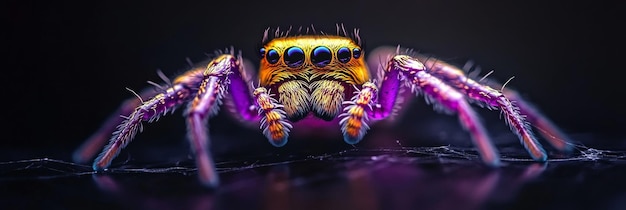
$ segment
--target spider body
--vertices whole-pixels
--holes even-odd
[[[360,46],[348,37],[336,36],[327,36],[307,35],[309,36],[287,37],[277,38],[272,40],[261,49],[261,62],[259,72],[260,86],[276,91],[276,98],[284,107],[287,119],[291,121],[297,121],[305,117],[310,113],[324,120],[333,120],[341,110],[344,97],[352,94],[353,85],[361,85],[369,80],[369,72],[362,56]]]
[[[367,65],[362,55],[361,47],[352,38],[341,36],[336,36],[302,35],[304,36],[281,37],[273,39],[266,44],[260,49],[261,59],[259,74],[260,86],[268,90],[275,91],[270,96],[281,106],[286,119],[293,123],[311,115],[326,121],[330,121],[336,118],[342,111],[346,98],[353,98],[356,91],[355,87],[360,86],[369,81],[370,77]],[[286,141],[286,136],[280,134],[281,126],[277,123],[269,123],[269,132],[265,131],[266,135],[275,146],[282,146]],[[356,129],[350,129],[352,136],[356,138],[360,130]],[[352,125],[356,123],[356,128],[361,121],[353,121]]]
[[[548,156],[530,129],[529,123],[533,123],[554,147],[563,151],[571,149],[564,134],[546,118],[511,90],[504,88],[500,91],[484,83],[475,81],[458,68],[440,60],[411,53],[402,53],[398,51],[380,50],[366,62],[357,29],[351,37],[339,26],[337,35],[327,35],[323,34],[288,36],[276,30],[272,39],[266,30],[263,46],[259,50],[261,60],[258,75],[258,84],[253,84],[241,57],[234,55],[232,51],[217,56],[209,62],[206,68],[194,68],[179,76],[170,84],[158,91],[144,93],[138,99],[124,102],[114,116],[127,115],[124,119],[112,117],[89,139],[75,152],[74,159],[79,162],[89,161],[106,142],[108,133],[114,132],[108,143],[92,165],[95,170],[105,170],[118,153],[132,140],[144,121],[151,122],[182,105],[188,104],[184,114],[187,120],[188,136],[196,161],[201,182],[213,188],[219,183],[209,148],[208,119],[217,113],[225,97],[232,102],[232,110],[244,120],[258,122],[263,133],[272,145],[280,147],[286,144],[294,123],[304,119],[337,122],[346,143],[355,144],[361,141],[369,128],[368,123],[386,118],[392,114],[400,102],[398,94],[403,87],[418,95],[422,95],[439,110],[457,114],[462,125],[470,134],[483,160],[487,165],[498,166],[500,162],[498,153],[469,103],[476,103],[494,109],[498,109],[504,114],[505,120],[534,159],[538,161],[545,161]],[[371,72],[368,63],[378,68]]]

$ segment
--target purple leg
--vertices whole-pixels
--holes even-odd
[[[136,107],[140,106],[141,100],[135,97],[133,97],[124,101],[118,108],[114,113],[109,116],[98,130],[93,134],[82,144],[80,146],[73,154],[73,161],[79,163],[85,163],[92,160],[107,142],[110,138],[111,133],[115,131],[121,122],[122,124],[123,118],[119,116],[127,116],[131,114]],[[140,93],[140,98],[147,98],[151,96],[155,95],[155,89],[149,88]]]
[[[245,72],[242,67],[242,60],[230,54],[224,54],[211,61],[206,69],[198,70],[192,70],[176,78],[170,88],[153,96],[147,101],[142,101],[134,110],[117,128],[105,149],[96,159],[93,166],[94,170],[105,170],[117,155],[134,137],[138,130],[142,129],[141,122],[146,121],[151,122],[184,103],[190,102],[186,113],[189,132],[189,140],[196,158],[200,179],[205,185],[216,186],[219,182],[208,146],[209,142],[207,119],[218,111],[221,100],[228,89],[234,90],[231,99],[235,109],[243,119],[254,120],[258,118],[256,109],[253,103]],[[108,123],[104,127],[111,127]],[[123,104],[124,107],[130,104]]]
[[[388,116],[393,107],[384,107],[392,104],[396,96],[396,89],[403,84],[410,88],[415,93],[423,93],[428,102],[434,103],[436,109],[450,113],[455,112],[458,114],[460,122],[470,133],[474,142],[478,149],[483,161],[490,165],[495,166],[500,165],[499,155],[496,149],[493,145],[486,131],[481,124],[479,119],[462,92],[447,84],[441,79],[429,73],[425,66],[420,61],[405,55],[397,55],[392,58],[387,65],[386,74],[383,79],[379,93],[379,98],[380,106],[377,106],[371,114],[373,117],[384,116]]]
[[[173,110],[182,104],[190,100],[194,94],[191,88],[197,85],[202,77],[201,72],[195,71],[187,73],[180,77],[185,77],[185,79],[173,84],[174,85],[165,91],[154,96],[147,101],[140,103],[129,116],[125,117],[121,124],[117,126],[117,130],[113,134],[108,144],[100,155],[96,159],[93,165],[94,170],[102,170],[108,167],[113,159],[118,155],[119,151],[125,147],[134,137],[138,130],[142,128],[141,122],[145,121],[152,122],[168,112],[169,110]]]
[[[539,160],[545,159],[545,152],[530,131],[529,125],[534,125],[545,138],[557,149],[561,151],[570,151],[572,148],[567,137],[546,117],[540,113],[527,102],[520,97],[516,92],[505,88],[503,93],[487,85],[479,83],[467,77],[463,71],[454,66],[439,60],[425,57],[420,57],[430,73],[442,78],[449,83],[465,93],[469,98],[490,108],[497,108],[503,111],[506,117],[507,122],[520,138],[534,159]],[[501,88],[501,85],[495,84],[494,88]],[[527,119],[529,123],[523,122]],[[514,101],[517,106],[513,106]]]
[[[521,114],[527,117],[526,118],[549,143],[555,148],[561,151],[567,152],[571,152],[574,148],[572,144],[570,144],[571,141],[568,136],[563,133],[553,122],[540,112],[532,105],[521,97],[516,91],[505,88],[503,92],[511,101],[514,101],[519,108]]]
[[[148,98],[148,99],[153,98],[160,94],[168,95],[173,91],[172,87],[168,90],[159,90],[155,87],[148,87],[139,93],[139,98],[135,97],[125,100],[105,121],[97,131],[93,134],[82,144],[77,148],[73,154],[73,161],[80,163],[85,163],[92,160],[102,149],[108,141],[112,139],[111,134],[120,128],[120,125],[125,121],[124,116],[130,116],[138,107],[143,106],[141,98],[143,99]],[[195,83],[194,78],[201,75],[201,72],[205,70],[206,66],[200,67],[193,68],[179,77],[182,78],[187,78],[186,81],[181,80],[175,84],[184,83],[188,83],[184,86],[191,87]],[[167,107],[166,110],[174,110],[173,107]],[[171,96],[167,96],[168,100],[170,100]],[[150,115],[154,115],[154,113],[149,113]]]
[[[426,72],[439,78],[446,83],[463,93],[468,98],[473,101],[491,108],[500,109],[504,114],[506,122],[510,126],[512,131],[518,136],[522,143],[533,158],[538,161],[545,161],[547,158],[546,152],[537,140],[530,129],[529,124],[520,113],[518,107],[514,106],[512,102],[501,92],[490,87],[479,83],[467,77],[463,71],[451,65],[432,59],[422,59],[424,63]],[[416,59],[411,58],[411,62],[418,61]]]
[[[523,144],[535,160],[542,161],[547,160],[547,155],[530,130],[530,125],[534,126],[545,139],[558,150],[567,152],[573,149],[567,136],[546,117],[542,114],[529,103],[519,96],[515,91],[505,88],[496,83],[492,84],[479,83],[466,76],[463,70],[437,59],[413,53],[414,58],[404,58],[408,56],[395,56],[405,49],[390,47],[381,47],[372,51],[368,60],[370,69],[377,69],[376,79],[383,81],[380,85],[378,104],[374,107],[373,112],[369,113],[372,118],[379,119],[389,116],[397,105],[393,103],[399,98],[397,92],[403,83],[407,86],[425,92],[428,100],[438,99],[432,96],[443,94],[440,88],[434,88],[432,93],[427,93],[422,86],[430,83],[408,83],[400,80],[411,80],[418,71],[424,71],[428,74],[438,79],[444,84],[448,85],[463,94],[465,98],[491,109],[499,109],[504,113],[507,123],[518,136]],[[435,107],[442,107],[449,110],[449,108],[438,103]],[[387,68],[395,65],[396,70]],[[459,112],[461,119],[463,114]],[[497,90],[502,88],[502,92]]]
[[[240,113],[242,118],[249,120],[254,120],[258,118],[257,110],[252,97],[250,88],[247,84],[248,81],[244,72],[241,59],[229,54],[225,54],[215,59],[211,62],[203,73],[203,78],[195,98],[189,105],[186,114],[189,139],[192,149],[196,157],[196,161],[200,181],[205,185],[209,187],[216,187],[219,183],[219,178],[216,172],[213,159],[210,150],[209,127],[207,122],[209,118],[217,113],[225,95],[230,90],[235,110]]]

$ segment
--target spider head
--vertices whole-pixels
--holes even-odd
[[[320,118],[327,120],[333,120],[341,110],[342,103],[345,97],[352,95],[354,85],[361,85],[370,79],[369,71],[364,60],[364,54],[361,47],[351,38],[342,36],[320,35],[303,35],[299,36],[279,37],[271,40],[260,49],[261,60],[259,73],[260,85],[272,91],[279,102],[284,105],[287,116],[290,120],[295,121],[307,116],[311,112]]]
[[[369,72],[365,63],[363,53],[361,47],[350,38],[341,36],[319,35],[301,35],[303,36],[282,37],[273,39],[260,49],[261,65],[259,74],[260,80],[262,86],[268,86],[288,80],[293,79],[299,79],[309,82],[321,79],[331,79],[351,84],[362,84],[369,79]]]

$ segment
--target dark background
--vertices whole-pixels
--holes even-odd
[[[3,12],[5,42],[2,48],[8,62],[4,72],[2,147],[11,150],[3,155],[9,159],[51,156],[50,149],[72,149],[93,132],[123,99],[133,97],[124,87],[139,90],[149,85],[145,81],[161,81],[155,71],[159,69],[173,77],[187,67],[186,59],[201,61],[207,58],[206,53],[233,46],[254,62],[258,62],[257,53],[264,29],[271,27],[308,26],[312,24],[319,30],[335,32],[335,24],[342,23],[348,28],[360,28],[367,50],[383,45],[399,45],[413,48],[461,65],[470,59],[481,66],[484,73],[495,70],[491,77],[501,81],[516,76],[509,86],[518,90],[572,136],[594,136],[584,144],[621,148],[625,114],[622,99],[626,92],[622,85],[624,37],[623,27],[625,4],[620,1],[590,1],[559,3],[539,1],[502,2],[498,1],[312,1],[297,3],[293,1],[254,1],[249,3],[230,1],[196,3],[156,1],[134,2],[60,2],[8,1]],[[149,139],[170,135],[174,138],[184,138],[184,122],[179,113],[146,127],[137,148],[150,144]],[[438,116],[420,100],[415,106],[416,114],[408,118],[408,122],[429,122]],[[225,134],[242,129],[226,118],[218,117],[211,132]],[[484,111],[486,120],[495,119],[500,124],[497,113]],[[256,131],[252,131],[263,147],[271,148]],[[60,153],[53,156],[69,160],[69,153]],[[455,121],[453,117],[441,117]]]
[[[122,100],[133,96],[124,87],[141,90],[148,80],[160,81],[155,70],[160,69],[172,77],[187,67],[186,57],[196,62],[206,59],[206,53],[233,46],[256,63],[258,47],[266,27],[313,26],[324,31],[334,32],[336,23],[342,23],[348,28],[360,28],[368,50],[383,45],[400,45],[413,48],[461,65],[470,59],[481,66],[484,73],[495,70],[491,77],[503,81],[515,75],[508,87],[513,87],[538,106],[568,133],[610,136],[599,140],[612,143],[621,137],[625,114],[621,100],[626,92],[622,80],[624,39],[623,25],[625,9],[624,1],[586,1],[562,3],[531,1],[502,2],[498,1],[314,1],[296,3],[292,1],[254,1],[249,3],[230,1],[196,3],[156,1],[134,2],[84,2],[56,1],[52,2],[8,1],[2,13],[5,57],[9,64],[4,68],[3,117],[2,146],[31,152],[35,148],[74,147],[91,134]],[[146,130],[162,131],[183,132],[184,122],[178,113]],[[420,98],[417,109],[426,116],[414,116],[415,121],[428,121],[430,111]]]
[[[626,124],[623,98],[626,94],[623,78],[624,25],[626,10],[624,1],[585,1],[561,3],[541,1],[361,1],[227,1],[194,3],[161,1],[129,2],[5,1],[2,7],[3,60],[9,64],[3,69],[2,116],[0,162],[45,157],[70,160],[72,150],[97,129],[102,121],[125,99],[133,96],[124,87],[139,90],[149,85],[145,81],[161,81],[155,71],[160,68],[166,75],[173,76],[188,67],[186,60],[201,61],[207,58],[206,53],[233,46],[255,63],[263,32],[267,27],[313,26],[324,31],[334,32],[336,23],[342,23],[348,28],[359,28],[369,50],[382,45],[399,45],[409,47],[461,65],[470,59],[481,66],[484,73],[495,70],[491,77],[501,81],[516,76],[508,86],[516,89],[534,103],[578,143],[597,148],[622,150],[626,147],[623,128]],[[163,159],[188,155],[184,123],[180,111],[149,126],[126,150],[139,160],[144,152]],[[395,129],[416,140],[416,136],[435,136],[439,133],[462,131],[455,117],[437,114],[420,99]],[[223,115],[211,120],[211,130],[215,146],[236,145],[222,150],[277,150],[268,144],[258,130],[245,130]],[[507,133],[506,139],[517,141],[498,117],[498,113],[479,110],[495,140]],[[519,202],[536,200],[547,188],[556,193],[572,186],[550,179],[542,183],[556,183],[543,188],[536,185]],[[469,142],[435,141],[431,144],[471,146]],[[157,142],[172,150],[145,150]],[[551,172],[553,179],[585,169],[575,168],[572,173]],[[61,192],[51,187],[40,198]],[[615,180],[624,177],[608,177],[595,180]],[[441,120],[454,127],[439,126]],[[603,189],[594,182],[590,189]],[[404,139],[392,135],[383,139]],[[304,147],[324,143],[308,142]],[[83,191],[81,186],[75,185],[76,192]],[[406,144],[420,145],[422,140]],[[620,188],[609,192],[624,192]],[[336,142],[345,146],[339,137]],[[282,151],[292,149],[289,145]]]

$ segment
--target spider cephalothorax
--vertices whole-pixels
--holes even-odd
[[[285,113],[285,118],[291,122],[296,122],[311,114],[323,120],[330,121],[336,118],[342,111],[346,98],[352,98],[356,90],[355,87],[360,86],[369,81],[370,77],[361,48],[353,39],[342,36],[299,35],[301,36],[281,37],[273,39],[260,49],[261,59],[259,73],[260,86],[272,91],[273,97],[282,108]],[[265,134],[274,141],[276,146],[285,144],[287,135],[274,135],[270,133]],[[281,130],[270,125],[268,129],[272,131]],[[351,133],[354,139],[358,133]]]
[[[146,121],[150,122],[184,104],[188,104],[185,114],[190,142],[196,158],[200,180],[208,186],[217,186],[218,179],[209,149],[208,118],[217,113],[224,97],[234,106],[230,109],[246,121],[259,122],[262,131],[272,145],[279,147],[286,144],[294,122],[307,118],[328,121],[336,120],[346,143],[356,144],[363,138],[369,128],[368,123],[389,117],[401,101],[397,95],[403,87],[417,95],[421,94],[439,110],[457,114],[463,127],[468,130],[484,162],[495,167],[500,164],[498,153],[469,103],[475,103],[501,111],[506,122],[535,160],[544,162],[548,157],[530,129],[529,123],[533,123],[555,148],[564,151],[571,149],[565,136],[546,118],[521,99],[514,91],[501,87],[497,89],[466,76],[465,72],[454,66],[440,60],[413,53],[402,53],[398,50],[392,51],[382,48],[366,61],[357,29],[350,39],[342,26],[338,28],[338,35],[316,34],[289,36],[276,30],[276,38],[269,38],[267,30],[259,53],[261,57],[258,80],[249,78],[241,57],[233,54],[232,50],[215,57],[205,67],[194,68],[176,78],[173,83],[159,91],[143,93],[140,99],[126,101],[114,116],[127,115],[124,119],[112,118],[74,154],[75,161],[83,162],[92,158],[106,141],[105,134],[114,133],[104,150],[96,159],[93,166],[96,171],[106,169],[121,149],[127,145],[141,127],[141,122]],[[368,63],[380,66],[374,73],[368,69]],[[258,81],[257,85],[250,86],[252,81]]]
[[[340,111],[345,93],[352,94],[353,91],[345,91],[352,89],[353,85],[361,85],[369,80],[369,73],[362,55],[360,46],[353,42],[352,39],[340,36],[324,36],[309,35],[302,36],[275,38],[261,49],[261,61],[259,73],[260,86],[275,90],[279,101],[284,107],[288,119],[293,121],[301,119],[310,112],[323,119],[330,120],[336,117]]]

